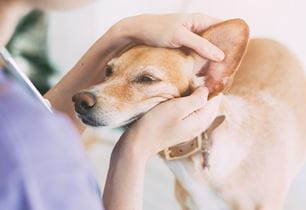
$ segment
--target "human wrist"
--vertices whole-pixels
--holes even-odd
[[[136,45],[137,44],[141,44],[144,42],[139,38],[141,37],[143,32],[140,28],[142,24],[140,23],[143,22],[143,17],[146,15],[136,15],[138,16],[133,16],[127,17],[121,20],[116,24],[114,25],[119,32],[120,30],[121,35],[125,37],[125,39],[129,40],[132,44]]]
[[[132,27],[132,23],[131,17],[126,17],[128,18],[124,18],[119,21],[110,28],[108,32],[110,32],[111,36],[117,38],[115,39],[124,40],[130,44],[136,44]]]
[[[126,139],[124,136],[117,143],[112,153],[108,173],[104,190],[103,197],[104,205],[105,209],[113,210],[122,209],[142,209],[142,205],[143,189],[145,170],[147,161],[140,153],[136,152],[134,146],[130,142],[131,139]]]
[[[133,129],[133,130],[129,129],[122,135],[120,139],[117,143],[113,151],[112,156],[117,157],[123,157],[132,161],[136,164],[140,164],[145,165],[147,162],[153,155],[143,143],[144,143],[145,139],[142,139],[137,130]]]

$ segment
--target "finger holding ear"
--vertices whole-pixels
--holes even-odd
[[[224,56],[224,52],[217,47],[211,43],[206,39],[191,31],[186,28],[185,28],[178,34],[179,38],[178,39],[180,43],[177,43],[188,48],[192,49],[198,53],[201,57],[206,58],[213,61],[219,62],[223,60],[225,55]]]
[[[207,29],[210,26],[214,24],[216,24],[222,21],[221,19],[214,17],[209,16],[202,13],[192,13],[190,17],[190,26],[193,32],[198,33],[200,33]]]

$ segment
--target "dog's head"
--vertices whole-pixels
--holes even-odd
[[[155,48],[146,46],[137,46],[127,51],[117,58],[112,59],[105,68],[105,80],[100,84],[80,92],[73,97],[75,105],[75,109],[80,119],[86,124],[92,126],[101,126],[120,127],[130,123],[161,102],[177,97],[188,95],[196,86],[203,85],[208,87],[211,96],[226,90],[230,87],[235,73],[245,52],[248,41],[248,27],[242,20],[234,19],[217,24],[207,29],[202,36],[204,37],[224,51],[226,55],[225,59],[220,63],[214,63],[200,57],[194,53],[178,49]]]

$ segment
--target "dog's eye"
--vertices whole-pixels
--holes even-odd
[[[135,80],[135,82],[140,83],[149,83],[158,81],[160,80],[150,75],[142,75],[138,76]]]
[[[105,73],[106,77],[108,77],[112,75],[113,71],[113,67],[108,65],[105,67]]]

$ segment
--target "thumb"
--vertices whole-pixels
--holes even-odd
[[[186,118],[188,116],[195,111],[200,109],[204,107],[207,101],[208,96],[209,92],[207,88],[205,87],[199,87],[189,96],[184,97],[176,99],[175,101],[177,110],[175,111],[179,112],[182,119]]]
[[[219,95],[209,100],[206,105],[202,108],[193,113],[188,117],[184,120],[184,126],[187,128],[193,129],[193,130],[196,136],[206,130],[217,116],[222,98],[222,94],[219,94]]]

